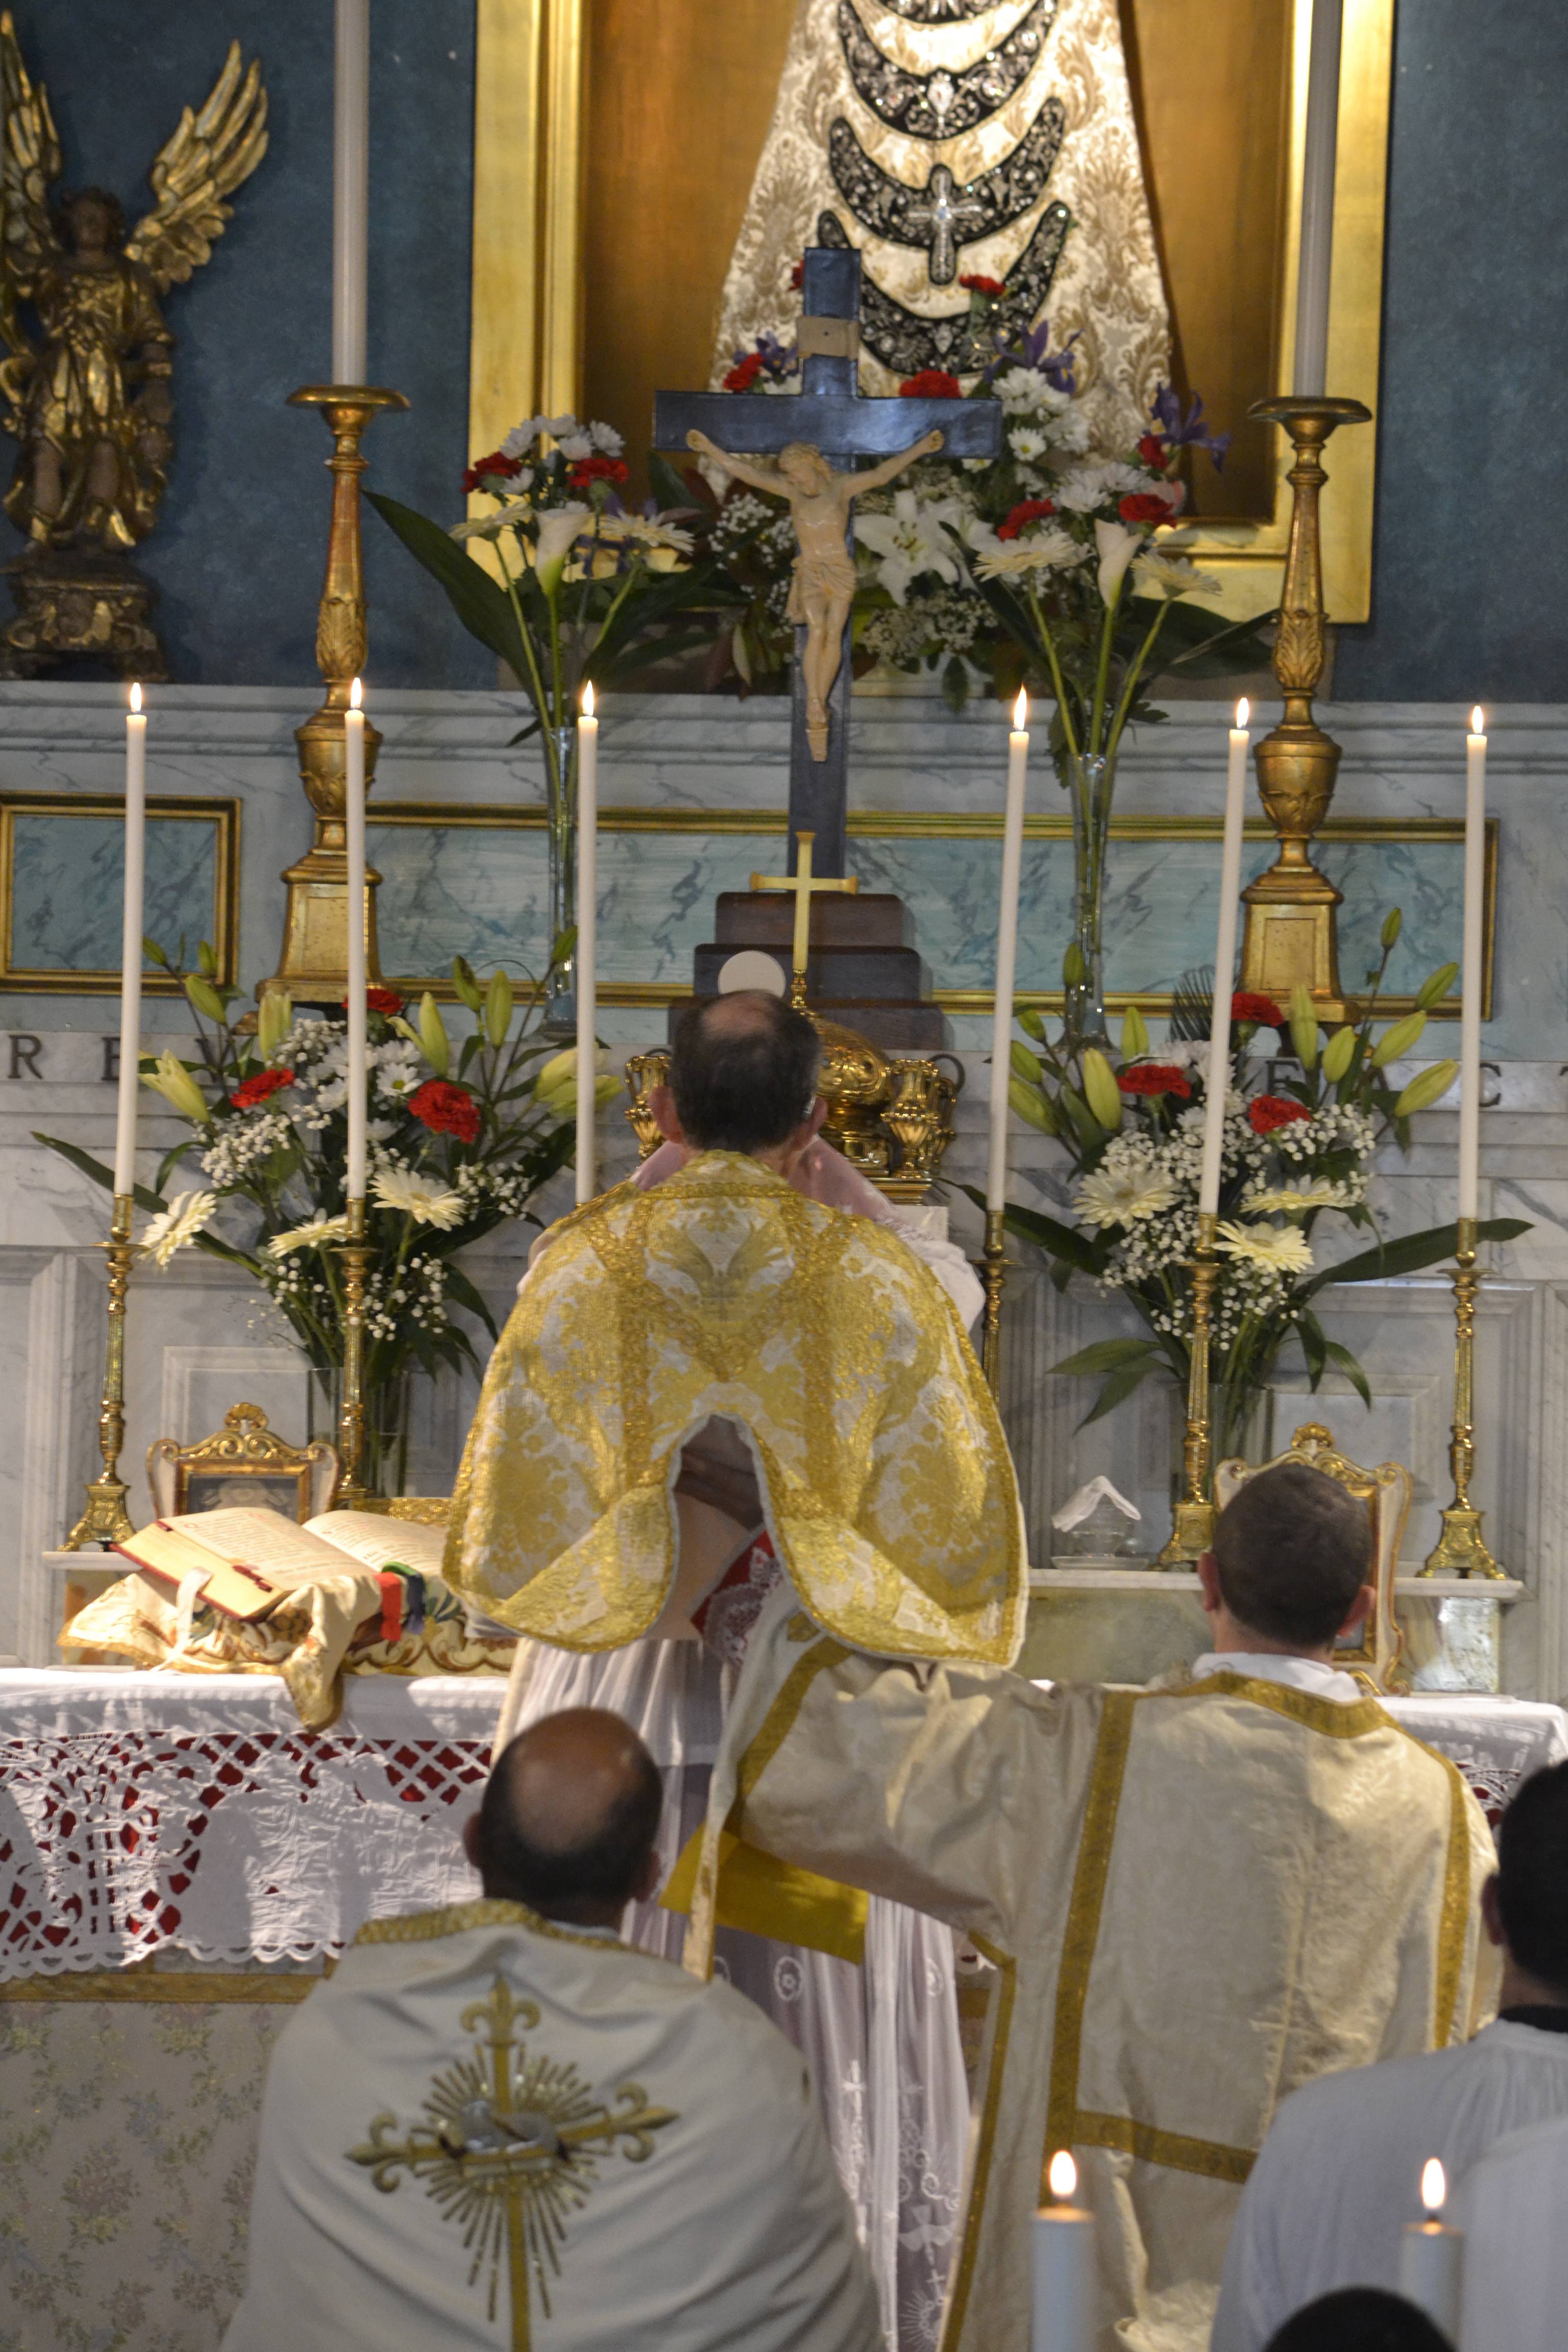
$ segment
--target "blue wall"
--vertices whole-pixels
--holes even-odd
[[[234,215],[209,264],[164,302],[174,336],[175,453],[162,517],[138,561],[162,591],[154,616],[179,682],[300,685],[307,694],[316,678],[312,647],[329,506],[328,434],[320,415],[283,405],[291,390],[331,375],[331,0],[16,0],[18,38],[30,73],[46,80],[65,153],[65,187],[98,182],[119,194],[132,222],[151,205],[145,173],[187,103],[199,108],[221,68],[230,37],[260,59],[270,102],[268,154],[233,200]],[[474,34],[472,0],[373,0],[369,377],[407,395],[411,412],[378,419],[366,440],[371,484],[431,513],[457,515],[466,456]],[[365,531],[372,679],[389,686],[458,687],[493,683],[494,663],[463,635],[440,597],[368,513]],[[5,527],[5,554],[20,545]]]
[[[1568,85],[1568,12],[1560,0],[1519,0],[1479,8],[1473,0],[1400,0],[1396,28],[1373,613],[1366,627],[1342,631],[1334,682],[1335,698],[1552,701],[1568,698],[1563,641],[1568,625],[1568,562],[1558,501],[1568,407],[1568,316],[1560,291],[1568,248],[1568,168],[1564,163],[1564,91]]]

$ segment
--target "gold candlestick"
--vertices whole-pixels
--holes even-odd
[[[131,1237],[133,1195],[115,1194],[110,1237],[106,1246],[108,1265],[108,1328],[99,1426],[102,1469],[99,1478],[87,1484],[87,1507],[60,1549],[75,1552],[95,1544],[106,1549],[135,1532],[124,1507],[129,1488],[119,1474],[119,1458],[124,1436],[124,1334],[128,1278],[134,1252]]]
[[[999,1397],[1000,1370],[1001,1312],[1006,1273],[1004,1234],[1005,1211],[985,1211],[985,1237],[981,1274],[985,1295],[982,1345],[982,1368],[994,1397]]]
[[[1293,501],[1273,667],[1286,704],[1282,722],[1255,749],[1259,796],[1277,833],[1277,863],[1242,892],[1247,910],[1239,986],[1286,1003],[1295,983],[1306,985],[1322,1019],[1333,1024],[1348,1017],[1338,974],[1335,911],[1343,897],[1311,862],[1308,844],[1329,811],[1342,750],[1316,723],[1311,706],[1326,661],[1326,616],[1323,606],[1319,498],[1327,476],[1321,459],[1325,443],[1340,424],[1370,420],[1371,411],[1354,399],[1267,399],[1248,410],[1250,419],[1282,424],[1291,437],[1297,459],[1289,475]]]
[[[1470,1505],[1468,1489],[1474,1461],[1473,1429],[1473,1350],[1475,1307],[1480,1279],[1476,1268],[1476,1221],[1460,1218],[1458,1228],[1458,1242],[1453,1276],[1456,1321],[1454,1409],[1449,1455],[1455,1501],[1441,1513],[1442,1534],[1419,1575],[1503,1580],[1507,1572],[1499,1567],[1482,1538],[1483,1514]]]
[[[344,1269],[344,1346],[339,1422],[339,1449],[343,1468],[334,1508],[360,1508],[369,1498],[369,1490],[360,1479],[364,1433],[363,1366],[363,1300],[365,1275],[371,1255],[365,1231],[366,1206],[363,1195],[348,1200],[346,1212],[347,1235],[340,1252]]]
[[[379,411],[407,408],[405,396],[391,389],[336,385],[305,387],[289,396],[290,404],[320,407],[333,436],[333,494],[325,577],[318,614],[315,657],[327,688],[324,703],[296,733],[301,781],[315,817],[313,845],[303,859],[284,872],[288,893],[279,966],[258,992],[288,994],[295,1002],[338,1004],[346,991],[348,908],[344,832],[344,721],[353,679],[364,672],[368,651],[360,524],[360,481],[368,463],[360,453],[361,437]],[[367,868],[366,985],[381,986],[374,896],[380,876]],[[365,790],[372,790],[381,734],[367,719],[364,731]]]
[[[1158,1558],[1157,1567],[1166,1570],[1197,1561],[1212,1546],[1215,1513],[1210,1497],[1211,1441],[1210,1405],[1210,1331],[1213,1294],[1218,1272],[1215,1245],[1217,1218],[1213,1213],[1200,1213],[1193,1264],[1193,1326],[1186,1428],[1184,1454],[1186,1496],[1176,1505],[1173,1534]]]

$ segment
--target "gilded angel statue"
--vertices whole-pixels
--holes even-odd
[[[4,510],[31,547],[9,571],[21,613],[0,636],[0,666],[16,675],[69,651],[139,659],[157,644],[143,624],[151,590],[123,561],[153,527],[172,452],[172,337],[159,299],[206,261],[233,209],[223,200],[252,173],[267,150],[267,101],[257,60],[245,70],[237,40],[200,113],[188,108],[150,169],[153,205],[128,234],[119,199],[92,186],[49,200],[63,163],[46,89],[28,77],[8,11],[0,16],[0,73],[5,102],[4,152],[0,155],[0,424],[20,445]],[[141,643],[121,642],[128,627]]]

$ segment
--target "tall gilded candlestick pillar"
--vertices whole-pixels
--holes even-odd
[[[1252,419],[1283,425],[1294,446],[1295,462],[1289,475],[1293,502],[1273,667],[1286,705],[1280,724],[1256,747],[1259,797],[1277,834],[1279,855],[1275,864],[1242,893],[1247,911],[1240,974],[1241,989],[1270,995],[1283,1004],[1298,982],[1308,989],[1322,1020],[1331,1024],[1348,1017],[1338,972],[1335,914],[1342,896],[1311,862],[1309,843],[1327,814],[1335,786],[1342,748],[1317,725],[1312,704],[1327,659],[1318,499],[1327,478],[1321,454],[1331,434],[1343,423],[1370,421],[1371,413],[1361,402],[1321,396],[1265,400],[1248,410]]]
[[[348,1509],[362,1507],[370,1494],[360,1475],[364,1446],[364,1281],[371,1253],[366,1238],[365,1201],[363,1194],[346,1200],[346,1238],[340,1251],[344,1271],[344,1348],[340,1404],[338,1443],[343,1470],[334,1507]]]
[[[107,1549],[135,1532],[124,1507],[129,1489],[119,1472],[119,1459],[124,1438],[124,1356],[126,1293],[133,1253],[132,1239],[132,1194],[115,1194],[108,1244],[108,1328],[104,1373],[99,1417],[99,1439],[102,1465],[99,1477],[87,1486],[87,1507],[60,1549],[76,1552],[94,1544]]]

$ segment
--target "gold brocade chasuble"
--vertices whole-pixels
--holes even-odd
[[[1479,1890],[1496,1862],[1486,1820],[1456,1766],[1405,1732],[1373,1699],[1347,1704],[1230,1674],[1151,1691],[1033,1684],[982,1665],[888,1664],[822,1638],[784,1593],[772,1600],[752,1640],[715,1774],[713,1807],[747,1843],[787,1862],[927,1911],[969,1932],[997,1970],[978,2076],[963,2241],[952,2274],[941,2352],[1028,2352],[1029,2229],[1050,2153],[1070,2146],[1099,2224],[1104,2352],[1205,2352],[1237,2199],[1280,2098],[1317,2074],[1468,2040],[1488,2014],[1495,1973],[1479,1938]]]
[[[568,1219],[530,1276],[490,1362],[455,1492],[446,1576],[486,1612],[527,1634],[574,1651],[606,1650],[643,1636],[655,1622],[671,1585],[679,1535],[672,1495],[682,1446],[713,1416],[729,1417],[750,1435],[773,1545],[800,1598],[822,1627],[860,1645],[922,1656],[1010,1661],[1022,1640],[1026,1562],[1016,1480],[996,1410],[952,1306],[933,1277],[895,1235],[872,1222],[808,1202],[751,1158],[714,1151],[647,1192],[623,1184]]]

